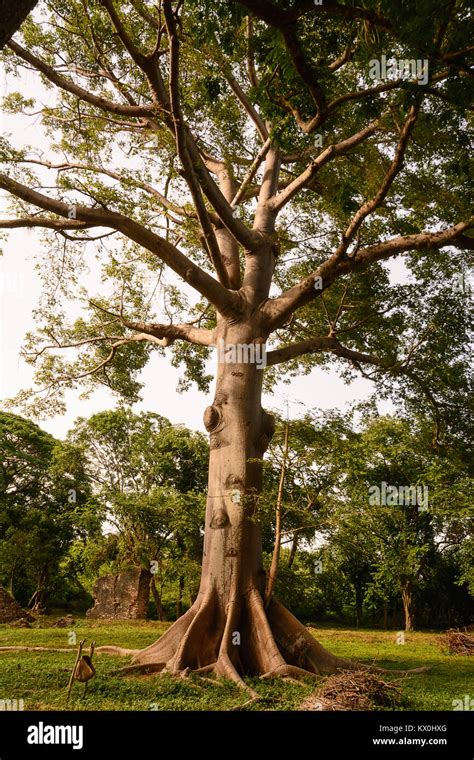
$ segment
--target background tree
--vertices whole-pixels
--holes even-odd
[[[332,503],[323,529],[327,542],[328,551],[339,558],[339,567],[354,587],[357,620],[362,619],[362,604],[365,593],[387,600],[396,594],[403,605],[405,630],[413,630],[416,618],[416,607],[437,570],[443,563],[443,556],[457,554],[460,546],[470,535],[469,494],[472,489],[472,467],[460,455],[463,449],[462,441],[439,449],[432,447],[430,426],[421,420],[396,419],[389,417],[369,417],[364,420],[361,430],[348,437],[340,471],[340,493]],[[383,484],[397,488],[420,488],[423,497],[419,504],[414,503],[413,495],[409,495],[408,502],[387,493],[386,503],[374,503],[371,487]],[[464,582],[459,562],[456,574],[458,584]]]
[[[344,436],[354,434],[346,420],[336,413],[317,413],[305,413],[304,418],[293,420],[283,420],[276,417],[277,427],[267,453],[263,492],[259,500],[258,516],[262,524],[264,552],[270,553],[266,595],[269,595],[269,585],[273,586],[279,570],[277,561],[281,549],[290,546],[290,552],[284,552],[287,571],[291,570],[299,548],[305,551],[322,541],[321,529],[325,526],[330,502],[341,477],[341,456]],[[284,584],[280,583],[280,597],[286,599]],[[285,578],[289,578],[291,573],[285,572]],[[304,596],[310,595],[309,588]],[[269,540],[274,544],[270,549]],[[293,601],[296,595],[291,594]]]
[[[202,517],[207,470],[208,445],[201,434],[191,432],[182,426],[172,426],[168,420],[154,413],[134,414],[130,409],[120,408],[95,414],[87,419],[79,419],[67,439],[83,451],[88,475],[92,482],[104,521],[105,533],[82,545],[85,564],[83,569],[91,587],[96,576],[105,572],[116,572],[130,565],[140,565],[152,572],[151,587],[159,619],[165,616],[163,594],[174,595],[174,603],[179,615],[183,602],[183,595],[194,600],[196,592],[196,574],[202,549]]]
[[[33,423],[15,415],[1,412],[0,417],[0,445],[1,467],[0,492],[0,569],[2,582],[35,612],[44,612],[55,582],[61,560],[66,556],[69,547],[75,538],[99,527],[93,505],[90,501],[90,486],[79,450],[75,447],[57,441]]]
[[[52,138],[49,156],[2,142],[0,186],[11,195],[14,217],[1,221],[1,228],[40,227],[50,231],[51,253],[41,257],[47,292],[27,349],[45,389],[48,409],[66,388],[102,383],[133,401],[139,396],[139,372],[153,352],[172,346],[173,361],[185,364],[185,378],[208,388],[205,360],[212,345],[269,344],[266,374],[254,363],[218,362],[214,400],[204,414],[211,445],[201,588],[194,604],[163,638],[134,657],[135,664],[171,671],[208,667],[242,685],[245,672],[297,676],[301,671],[331,672],[344,663],[323,649],[274,597],[265,611],[260,529],[253,516],[261,486],[261,461],[273,433],[273,419],[260,406],[264,374],[269,383],[283,371],[305,371],[334,359],[348,378],[365,366],[383,394],[413,405],[427,398],[433,410],[435,444],[443,440],[447,416],[454,426],[465,418],[467,320],[462,295],[452,287],[465,267],[465,251],[472,248],[465,132],[471,87],[466,3],[418,2],[415,13],[401,13],[399,0],[368,0],[362,5],[298,0],[290,6],[265,0],[160,2],[99,0],[48,1],[41,22],[26,21],[20,41],[10,41],[4,62],[11,73],[32,67],[54,91],[50,104],[42,109],[43,122]],[[373,81],[370,62],[383,56],[428,61],[426,84],[406,77]],[[88,262],[89,242],[96,243],[104,269],[99,296],[93,299],[81,288],[81,267]],[[387,263],[400,254],[412,279],[394,283]],[[28,112],[32,103],[13,91],[3,103],[10,110]],[[71,323],[66,316],[67,301],[82,299],[83,314]],[[234,630],[241,633],[242,646],[235,643]]]

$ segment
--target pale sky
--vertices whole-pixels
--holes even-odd
[[[40,232],[22,229],[10,231],[2,246],[4,254],[0,261],[0,337],[1,345],[0,398],[5,399],[15,396],[21,389],[32,387],[33,369],[22,360],[19,354],[26,333],[34,329],[33,311],[38,303],[41,287],[32,257],[34,251],[41,250]],[[278,385],[273,396],[265,395],[264,408],[278,409],[285,414],[288,400],[290,418],[301,415],[305,408],[333,408],[344,409],[347,404],[364,399],[373,392],[373,384],[362,377],[347,386],[334,371],[315,369],[310,375],[291,379],[291,385]],[[144,385],[142,402],[134,406],[135,410],[145,410],[159,413],[175,423],[183,423],[193,429],[204,431],[202,420],[203,411],[212,399],[212,391],[208,396],[193,388],[182,394],[176,392],[180,371],[170,366],[166,357],[155,355],[143,372]],[[41,426],[57,437],[63,438],[78,416],[89,416],[98,411],[113,408],[118,400],[105,388],[98,390],[87,400],[80,400],[80,391],[67,393],[67,409],[66,414],[39,421]],[[48,142],[42,132],[38,117],[0,115],[1,130],[17,148],[30,144],[45,151],[45,157],[55,157],[48,150]],[[32,72],[27,72],[20,80],[10,77],[7,85],[5,72],[0,71],[0,96],[16,89],[26,96],[35,96],[45,103],[51,100],[51,91],[45,90]],[[4,193],[0,197],[0,215],[7,218]],[[381,411],[392,410],[391,404],[383,404]],[[394,274],[400,276],[399,264],[395,264]],[[214,356],[209,365],[209,373],[213,372]]]

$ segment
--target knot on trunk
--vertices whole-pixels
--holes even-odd
[[[219,508],[214,511],[211,519],[210,526],[213,529],[221,529],[225,527],[229,524],[229,518],[227,513],[224,508]]]
[[[211,405],[206,408],[203,419],[205,427],[208,432],[215,432],[223,426],[223,416],[221,411],[219,407],[215,405]]]

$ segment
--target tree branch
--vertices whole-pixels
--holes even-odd
[[[176,148],[184,170],[184,177],[190,189],[200,223],[204,238],[205,246],[221,283],[227,287],[229,286],[229,276],[222,260],[214,229],[213,228],[202,195],[201,189],[188,149],[183,114],[181,108],[179,92],[179,50],[180,44],[178,36],[176,22],[170,0],[165,0],[163,7],[170,48],[169,53],[169,62],[170,74],[169,81],[170,103],[175,132]]]
[[[294,64],[296,70],[302,80],[306,85],[316,107],[318,115],[324,113],[326,106],[326,96],[321,86],[318,81],[312,66],[307,59],[297,35],[296,30],[293,25],[284,24],[279,27],[282,32],[286,47]]]
[[[436,442],[439,436],[441,425],[440,406],[431,390],[417,375],[411,368],[407,365],[416,347],[410,351],[407,357],[403,360],[388,364],[375,355],[348,348],[340,344],[336,337],[319,337],[292,344],[283,348],[268,352],[266,358],[267,366],[272,366],[305,355],[318,352],[330,352],[341,358],[347,359],[361,370],[359,364],[369,364],[376,367],[377,371],[391,373],[405,376],[419,386],[433,408],[436,426]]]
[[[75,220],[52,219],[39,216],[30,215],[13,219],[0,219],[0,228],[4,229],[27,228],[39,227],[51,229],[59,231],[69,229],[75,230],[79,229],[88,229],[99,225],[98,224],[82,222]]]
[[[337,341],[333,337],[323,336],[315,338],[309,339],[267,352],[266,357],[266,362],[267,366],[273,366],[290,360],[306,354],[333,350],[336,346]]]
[[[253,39],[254,35],[253,30],[253,20],[250,16],[246,16],[246,27],[245,34],[247,42],[247,53],[246,58],[248,78],[250,83],[253,88],[257,88],[259,83],[256,71],[254,56],[254,43]]]
[[[245,196],[247,190],[266,155],[271,145],[271,140],[269,137],[260,149],[248,170],[237,192],[231,200],[231,206],[236,207]]]
[[[272,144],[266,154],[263,176],[258,197],[257,207],[254,218],[254,228],[264,235],[272,235],[274,231],[277,212],[271,205],[271,200],[277,191],[280,172],[281,162],[280,152],[276,146]]]
[[[265,123],[256,110],[234,76],[230,74],[225,74],[226,79],[237,98],[254,124],[264,144],[268,137],[268,130]]]
[[[339,143],[329,146],[313,160],[301,174],[297,177],[281,192],[268,201],[271,209],[277,213],[302,189],[308,185],[320,169],[333,158],[347,153],[376,132],[379,127],[378,120],[370,124],[359,132]]]
[[[125,48],[134,62],[143,72],[147,78],[151,88],[151,93],[153,101],[165,114],[165,121],[169,123],[169,104],[166,96],[166,92],[163,79],[158,65],[159,43],[161,36],[161,29],[158,30],[158,36],[155,50],[148,54],[144,54],[137,48],[127,32],[116,10],[112,0],[101,0],[108,13],[117,33]]]
[[[7,46],[19,57],[26,61],[45,76],[50,81],[56,85],[61,89],[74,95],[80,99],[106,112],[127,116],[150,117],[156,112],[156,105],[139,106],[117,103],[109,99],[86,90],[65,77],[43,61],[14,41],[10,41]]]
[[[228,290],[210,275],[196,265],[184,254],[166,240],[128,217],[116,212],[74,204],[67,204],[49,197],[15,181],[6,175],[0,173],[0,187],[29,203],[65,218],[70,219],[72,209],[77,220],[117,230],[154,254],[213,304],[223,314],[235,314],[240,309],[240,300],[236,294]]]
[[[296,0],[290,8],[277,7],[267,0],[238,0],[239,4],[249,9],[254,15],[277,28],[286,23],[295,21],[305,14],[310,12],[318,14],[320,13],[350,19],[361,19],[386,29],[392,29],[390,21],[375,11],[356,6],[351,6],[339,3],[334,0],[326,0],[320,5],[315,5],[314,0]]]
[[[60,171],[71,169],[76,169],[104,175],[123,183],[128,183],[136,187],[144,190],[155,197],[164,208],[178,215],[186,217],[195,217],[196,214],[185,209],[170,201],[153,186],[146,182],[123,176],[117,172],[101,167],[97,167],[74,162],[66,162],[54,163],[37,159],[21,159],[17,161],[13,161],[13,163],[25,163],[43,166],[47,168]],[[172,221],[177,224],[182,224],[181,220],[178,220],[171,217]]]
[[[267,320],[268,329],[273,330],[284,324],[287,319],[294,311],[318,297],[335,280],[341,276],[353,271],[360,271],[372,263],[390,258],[404,251],[438,249],[448,245],[457,245],[459,240],[462,247],[468,247],[474,250],[474,238],[462,234],[474,226],[474,217],[467,221],[461,222],[450,228],[439,232],[425,232],[417,234],[396,237],[384,242],[362,248],[358,250],[355,256],[342,258],[334,254],[312,273],[297,284],[274,299],[269,299],[262,308]],[[322,287],[315,288],[315,283],[322,283]]]
[[[122,318],[122,322],[127,328],[136,330],[152,338],[160,340],[160,345],[167,346],[171,345],[175,340],[184,340],[195,345],[210,346],[214,344],[215,340],[215,331],[196,327],[191,324],[165,324],[137,322]]]
[[[101,4],[105,7],[120,39],[134,62],[143,70],[145,70],[147,63],[147,56],[137,49],[133,42],[126,31],[124,26],[113,4],[112,0],[101,0]]]
[[[359,208],[342,236],[342,240],[335,253],[336,256],[341,256],[347,251],[350,244],[360,227],[365,218],[375,211],[383,202],[397,175],[402,168],[405,154],[410,136],[417,119],[419,109],[421,101],[416,105],[411,107],[407,118],[402,128],[399,141],[395,153],[394,157],[383,179],[381,186],[373,198],[367,201]]]

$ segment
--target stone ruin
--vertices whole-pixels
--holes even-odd
[[[17,601],[13,599],[7,591],[0,585],[0,623],[10,623],[23,618],[28,618],[29,616]]]
[[[96,580],[93,591],[94,601],[94,606],[87,611],[86,615],[91,618],[120,619],[143,619],[147,617],[151,576],[150,572],[141,568],[133,568],[120,573],[103,576]]]

